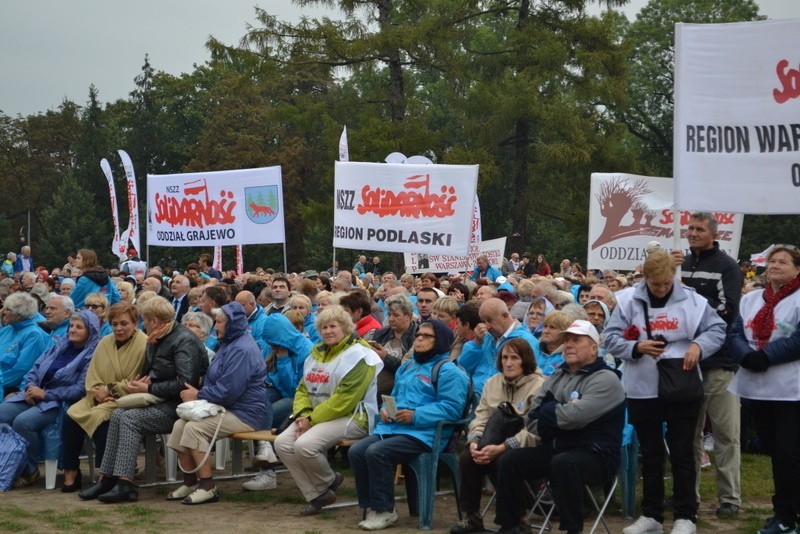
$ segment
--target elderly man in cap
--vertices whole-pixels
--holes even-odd
[[[523,482],[538,478],[549,478],[554,500],[560,515],[560,529],[575,534],[582,533],[584,485],[594,486],[603,485],[614,477],[619,467],[625,404],[625,394],[618,375],[598,358],[599,336],[593,325],[587,321],[577,319],[564,332],[563,354],[566,365],[548,377],[534,400],[527,422],[528,429],[541,438],[540,446],[507,450],[501,457],[498,471],[496,523],[502,526],[500,532],[505,534],[528,532],[528,527],[519,523],[525,512]]]

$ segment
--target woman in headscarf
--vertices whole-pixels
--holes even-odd
[[[96,316],[90,311],[83,310],[72,315],[67,335],[56,340],[55,344],[39,357],[26,377],[19,392],[5,400],[0,406],[0,422],[9,424],[29,443],[27,464],[14,487],[27,486],[40,477],[38,467],[40,444],[39,431],[56,420],[62,403],[72,403],[83,395],[83,385],[89,363],[99,340],[99,322]]]
[[[219,500],[219,493],[212,477],[212,468],[207,454],[214,438],[221,439],[236,433],[253,431],[261,426],[266,413],[266,392],[264,382],[266,373],[260,348],[248,331],[248,322],[243,306],[237,302],[232,302],[215,311],[215,325],[220,345],[208,370],[201,389],[189,386],[180,393],[182,401],[204,400],[225,408],[225,412],[196,421],[176,420],[166,445],[177,451],[179,464],[184,472],[183,484],[167,495],[167,500],[181,500],[182,504],[195,505]]]
[[[455,336],[447,324],[437,320],[430,320],[419,325],[415,337],[413,357],[398,368],[392,393],[397,409],[396,413],[390,413],[385,406],[380,411],[380,421],[375,427],[373,434],[352,446],[348,455],[355,478],[359,506],[367,512],[366,519],[358,524],[363,530],[381,530],[397,522],[398,516],[395,510],[394,475],[396,466],[410,461],[419,454],[431,451],[437,426],[440,421],[452,421],[460,418],[467,401],[469,378],[461,368],[449,361],[449,350]],[[432,377],[433,369],[439,361],[444,361],[435,384]],[[442,449],[450,440],[442,438]]]
[[[81,453],[85,435],[91,436],[95,446],[95,466],[100,467],[104,455],[110,418],[117,406],[116,399],[128,393],[127,383],[136,377],[144,362],[147,336],[137,328],[138,314],[134,305],[124,300],[112,306],[109,312],[109,323],[112,329],[112,335],[107,335],[100,340],[89,365],[84,384],[85,396],[70,407],[62,426],[62,457],[64,473],[64,481],[61,491],[67,493],[83,488],[79,469]]]
[[[768,254],[766,274],[768,282],[765,288],[751,291],[742,297],[740,304],[740,315],[733,324],[729,338],[731,357],[741,365],[730,386],[731,392],[749,400],[763,448],[770,455],[775,493],[772,498],[773,515],[758,533],[769,534],[795,531],[800,499],[800,339],[797,332],[800,326],[800,251],[792,245],[775,245]]]

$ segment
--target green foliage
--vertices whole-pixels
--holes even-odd
[[[37,254],[42,265],[62,265],[66,254],[81,248],[91,248],[96,251],[101,265],[109,265],[116,259],[111,256],[111,240],[110,221],[98,214],[93,196],[83,184],[70,174],[65,174],[53,193],[52,201],[42,209],[41,214],[44,231],[44,239],[40,242]]]
[[[564,257],[583,260],[587,246],[589,176],[593,172],[625,172],[671,176],[673,27],[675,22],[716,22],[759,19],[755,0],[652,0],[632,24],[612,8],[625,0],[608,0],[600,16],[587,15],[588,0],[478,2],[474,0],[297,0],[297,6],[338,6],[342,19],[306,19],[290,24],[257,7],[257,20],[236,47],[209,38],[210,60],[177,77],[158,70],[146,55],[128,98],[101,106],[98,89],[90,85],[84,107],[66,100],[58,109],[15,119],[0,114],[0,171],[6,200],[0,218],[0,247],[17,250],[18,231],[31,211],[34,255],[43,264],[60,264],[65,253],[80,246],[96,249],[110,265],[110,208],[99,160],[104,157],[111,163],[116,179],[121,226],[127,219],[123,170],[115,151],[124,148],[133,159],[142,206],[146,198],[146,175],[280,165],[282,170],[289,270],[326,268],[331,262],[333,167],[342,126],[347,124],[352,161],[382,161],[391,151],[424,155],[437,163],[480,164],[479,192],[485,238],[509,236],[508,250],[543,252],[553,263]],[[772,240],[800,242],[793,217],[746,217],[742,256],[761,250]],[[283,269],[283,245],[245,246],[246,270],[261,266]],[[181,269],[203,251],[194,248],[153,249],[150,260],[174,259]],[[342,266],[350,266],[361,251],[336,251]],[[387,268],[400,268],[397,256],[378,252]],[[273,195],[255,195],[256,204],[275,206]],[[224,249],[225,266],[234,265],[233,247]],[[146,228],[145,209],[140,210],[140,228]]]

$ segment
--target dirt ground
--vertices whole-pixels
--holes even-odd
[[[56,490],[45,490],[43,478],[31,487],[0,494],[0,532],[20,531],[35,532],[108,530],[132,532],[175,533],[254,532],[262,530],[281,534],[361,532],[356,525],[360,519],[352,477],[347,477],[340,490],[338,502],[316,517],[304,518],[297,516],[303,501],[288,472],[278,473],[278,488],[267,492],[244,492],[240,486],[246,478],[217,480],[223,498],[217,503],[195,506],[165,501],[164,496],[178,484],[164,484],[140,488],[138,504],[105,505],[95,501],[80,501],[76,494],[64,494],[59,491],[61,480],[60,474]],[[699,532],[748,532],[739,521],[719,521],[714,515],[715,504],[701,505]],[[437,497],[434,513],[434,532],[446,532],[458,519],[453,493]],[[400,523],[386,532],[418,532],[418,518],[409,516],[407,503],[401,499],[397,504]],[[612,533],[619,533],[631,521],[622,519],[616,510],[607,516]],[[9,520],[4,510],[24,509],[26,517]],[[487,515],[486,526],[492,528],[493,508]],[[74,521],[59,522],[53,516],[70,516]],[[397,488],[397,496],[405,493],[402,485]],[[594,519],[592,515],[586,526],[586,533]],[[672,526],[668,520],[665,526],[668,530]],[[221,472],[214,475],[224,476],[230,474]],[[90,483],[86,474],[84,484]],[[604,532],[601,525],[597,532]]]

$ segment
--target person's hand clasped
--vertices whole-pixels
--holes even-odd
[[[409,424],[413,423],[414,414],[414,410],[402,409],[397,411],[396,419],[395,420],[400,423]]]
[[[491,463],[501,455],[506,449],[505,444],[495,445],[487,445],[480,449],[478,449],[478,444],[473,441],[470,445],[470,452],[474,462],[479,465],[487,465]]]
[[[185,389],[180,392],[180,397],[183,402],[187,402],[192,401],[197,399],[198,394],[198,390],[189,384],[187,382]]]
[[[45,394],[44,390],[36,386],[29,386],[25,393],[25,401],[30,405],[35,405],[38,401],[44,400]]]
[[[97,388],[94,398],[97,403],[100,404],[114,399],[109,390],[108,386],[104,385]]]
[[[128,388],[131,393],[145,393],[149,391],[149,387],[151,380],[149,376],[146,375],[133,380],[128,383]]]
[[[299,437],[304,433],[309,430],[311,426],[309,421],[307,417],[298,417],[295,421],[296,432],[296,436]]]

